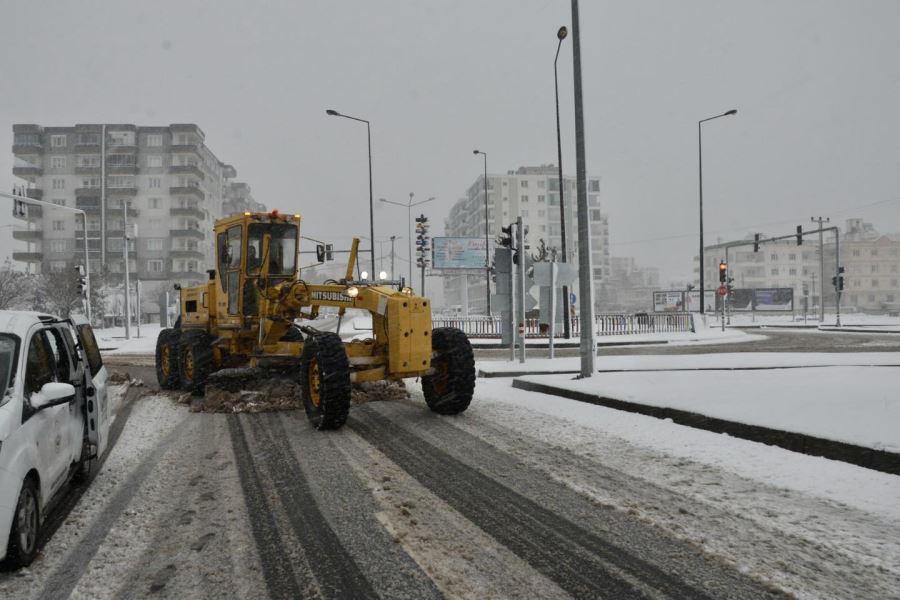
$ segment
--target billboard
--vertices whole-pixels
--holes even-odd
[[[434,269],[485,269],[486,249],[486,238],[436,237],[432,241],[432,265]]]
[[[793,288],[758,288],[754,290],[754,298],[755,310],[760,311],[793,311]]]
[[[653,312],[674,312],[684,310],[684,297],[686,292],[682,291],[661,291],[657,292],[653,292]]]

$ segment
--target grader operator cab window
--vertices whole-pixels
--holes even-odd
[[[247,275],[258,275],[265,259],[268,263],[268,272],[270,277],[276,277],[293,276],[296,269],[296,257],[297,226],[291,224],[251,224],[248,229],[248,246]],[[263,237],[267,232],[271,235],[268,251],[263,247]]]
[[[239,313],[240,277],[242,246],[242,227],[238,225],[228,229],[226,233],[219,236],[219,266],[222,285],[228,299],[228,314],[235,315]]]

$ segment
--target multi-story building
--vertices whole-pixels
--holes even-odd
[[[809,306],[818,306],[822,300],[822,271],[817,236],[806,236],[800,246],[792,239],[763,243],[757,253],[753,251],[752,234],[745,237],[746,245],[727,248],[732,242],[707,246],[705,253],[705,279],[707,290],[714,290],[718,285],[718,262],[727,258],[729,275],[735,278],[734,285],[738,288],[784,287],[794,289],[795,307],[804,293],[809,294]],[[844,288],[841,298],[842,307],[863,311],[878,312],[896,307],[900,297],[900,237],[879,234],[871,224],[858,219],[848,219],[841,234],[840,241],[841,265],[845,267]],[[825,232],[824,237],[824,302],[829,311],[835,302],[835,291],[831,281],[836,272],[834,232]],[[699,259],[694,257],[695,286],[699,280]]]
[[[25,262],[32,272],[59,271],[80,263],[87,242],[92,273],[104,272],[114,280],[124,271],[123,245],[126,226],[137,233],[129,242],[129,270],[144,282],[160,281],[190,284],[205,279],[205,269],[212,264],[212,222],[222,215],[230,180],[236,176],[235,168],[220,161],[204,143],[205,135],[197,125],[189,124],[147,127],[128,124],[82,124],[71,127],[46,127],[28,124],[14,124],[14,174],[27,182],[27,194],[34,198],[87,211],[87,232],[72,212],[31,205],[25,219],[28,229],[14,232],[15,238],[26,243],[25,251],[13,253],[14,260]]]
[[[224,216],[246,212],[266,212],[266,207],[262,203],[256,202],[253,198],[249,184],[242,182],[230,182],[225,191],[225,197],[222,212]]]
[[[542,238],[548,248],[561,249],[561,232],[558,170],[552,164],[533,167],[521,167],[504,175],[487,174],[488,228],[491,248],[502,229],[521,215],[525,224],[529,229],[529,241],[533,253]],[[445,237],[485,237],[485,223],[484,176],[479,176],[469,187],[465,196],[455,203],[445,221]],[[600,179],[588,178],[588,194],[592,259],[594,274],[595,302],[599,303],[601,288],[609,273],[608,220],[600,210]],[[444,283],[445,305],[463,305],[467,296],[469,312],[482,314],[486,311],[485,278],[483,274],[455,275],[445,272]],[[576,194],[576,177],[563,176],[563,187],[565,218],[566,248],[569,262],[577,262],[578,242]]]
[[[653,292],[660,290],[660,273],[658,267],[640,267],[633,257],[610,257],[610,273],[603,288],[603,295],[602,307],[603,311],[618,311],[627,312],[652,310]]]

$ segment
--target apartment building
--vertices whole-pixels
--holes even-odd
[[[610,257],[610,273],[603,287],[602,308],[604,312],[628,312],[652,310],[653,304],[653,292],[660,290],[660,272],[658,267],[641,267],[633,257]]]
[[[219,160],[205,144],[205,134],[197,125],[139,126],[128,124],[81,124],[70,127],[45,127],[33,124],[13,125],[14,175],[24,180],[29,197],[87,211],[87,232],[74,213],[41,206],[30,206],[24,218],[26,228],[14,232],[14,238],[26,244],[24,250],[13,253],[13,259],[25,263],[31,272],[59,272],[81,263],[86,242],[92,273],[105,272],[114,283],[124,272],[126,222],[132,235],[128,246],[129,273],[145,282],[195,284],[206,279],[205,270],[213,264],[212,222],[234,207],[256,206],[246,183],[231,184],[237,170]]]
[[[513,222],[521,215],[529,231],[528,241],[534,253],[541,238],[548,247],[561,250],[561,231],[558,169],[554,165],[524,166],[503,174],[487,174],[488,227],[491,246],[504,227]],[[595,304],[599,304],[604,283],[609,274],[608,219],[600,210],[600,179],[588,178],[588,194]],[[485,237],[485,217],[484,176],[479,176],[468,188],[464,197],[455,203],[445,221],[445,237]],[[482,314],[486,311],[485,278],[482,274],[455,275],[445,272],[444,283],[445,303],[450,306],[468,304],[469,313]],[[576,194],[576,177],[563,176],[563,189],[568,262],[577,262],[578,242]]]
[[[753,252],[752,233],[743,240],[749,244],[725,249],[731,242],[708,246],[705,252],[705,278],[708,291],[718,286],[718,264],[727,257],[730,276],[735,278],[734,285],[739,288],[785,287],[794,289],[795,306],[799,306],[799,299],[807,292],[810,306],[817,306],[823,299],[821,265],[817,236],[806,236],[799,247],[793,239],[763,243],[758,252]],[[872,225],[857,217],[846,221],[840,232],[840,263],[845,269],[841,303],[843,308],[865,312],[881,312],[897,308],[900,298],[900,236],[880,234]],[[824,237],[824,304],[830,311],[835,303],[835,291],[832,285],[832,278],[835,274],[835,244],[833,232],[825,232]],[[694,257],[695,285],[699,285],[699,259]]]

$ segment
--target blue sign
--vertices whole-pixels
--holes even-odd
[[[432,241],[432,251],[433,265],[434,269],[485,269],[487,241],[483,238],[434,237]]]
[[[570,304],[575,305],[577,298],[575,293],[573,292],[574,293],[570,293]]]

